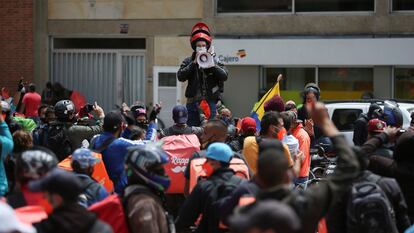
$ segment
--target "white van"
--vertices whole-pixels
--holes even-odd
[[[325,101],[324,103],[328,110],[329,115],[331,119],[339,130],[344,134],[348,142],[354,146],[353,139],[354,122],[357,120],[361,113],[367,113],[371,103],[374,102],[383,107],[384,103],[384,100],[349,100],[343,101]],[[414,110],[414,101],[396,100],[403,114],[403,129],[409,128],[411,119],[411,114]]]

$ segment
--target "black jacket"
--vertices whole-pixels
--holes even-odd
[[[337,166],[335,172],[325,180],[305,190],[292,190],[288,187],[281,185],[269,190],[259,192],[257,196],[258,201],[269,199],[274,199],[282,201],[292,207],[301,219],[302,223],[302,228],[300,232],[305,233],[315,233],[319,221],[328,211],[334,203],[340,199],[350,186],[359,173],[359,163],[355,155],[351,150],[344,137],[341,135],[331,138],[338,155]]]
[[[235,176],[234,171],[229,168],[220,168],[213,173],[207,180],[201,181],[197,184],[192,192],[185,201],[180,210],[178,217],[176,221],[176,226],[177,230],[186,229],[191,226],[193,226],[201,213],[203,215],[202,219],[198,226],[196,232],[211,233],[215,233],[220,232],[219,227],[219,217],[212,204],[217,200],[217,198],[214,191],[217,186],[223,183],[229,182],[232,177]]]
[[[395,179],[387,178],[380,178],[376,183],[384,192],[393,208],[395,214],[396,224],[399,232],[403,232],[411,225],[409,218],[407,214],[407,205],[403,196],[400,188],[398,184]],[[328,233],[347,233],[347,205],[349,197],[350,189],[342,198],[342,200],[335,204],[335,205],[330,211],[326,218],[328,226]],[[370,176],[377,176],[369,171],[363,171],[358,179],[362,181],[371,181]]]
[[[227,79],[227,70],[225,69],[223,64],[219,63],[214,67],[207,69],[203,70],[198,68],[198,64],[193,63],[191,57],[187,57],[182,63],[177,73],[177,79],[182,82],[189,81],[184,95],[188,98],[206,98],[207,100],[211,100],[216,101],[221,98],[221,96],[224,90],[224,83]],[[205,95],[202,94],[205,93]]]
[[[369,140],[361,147],[363,154],[367,155],[369,159],[369,164],[368,169],[374,173],[382,176],[391,177],[396,179],[399,185],[407,203],[408,207],[408,214],[412,222],[414,221],[414,187],[413,183],[414,177],[414,164],[408,163],[398,163],[392,159],[384,157],[385,156],[375,154],[376,149],[380,147],[388,142],[388,136],[384,133],[382,133],[373,137]]]
[[[358,119],[355,121],[354,126],[353,141],[356,146],[360,146],[364,144],[366,142],[368,134],[367,125],[369,120],[367,114],[361,113]]]

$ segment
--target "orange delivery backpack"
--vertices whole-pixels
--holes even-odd
[[[112,193],[114,191],[114,187],[113,183],[110,179],[109,177],[103,161],[102,158],[102,154],[94,152],[93,151],[93,155],[101,161],[94,165],[94,171],[92,175],[92,176],[96,181],[104,186],[108,193]],[[59,163],[58,166],[59,167],[63,169],[68,171],[72,171],[71,162],[71,156],[68,156],[68,157]]]
[[[204,164],[206,160],[206,158],[201,157],[203,158],[196,158],[191,161],[190,168],[189,192],[191,193],[194,188],[197,184],[199,180],[200,179],[206,176],[205,172],[202,167],[203,163]],[[244,179],[248,180],[250,179],[249,170],[248,166],[246,164],[242,159],[236,158],[232,158],[230,162],[230,166],[229,167],[234,171],[236,175]]]
[[[167,174],[170,178],[172,182],[166,193],[171,194],[183,194],[184,192],[185,181],[184,172],[187,166],[190,159],[194,153],[200,150],[200,143],[198,137],[193,134],[188,135],[175,135],[162,138],[163,143],[162,147],[168,156],[168,163],[164,165]]]

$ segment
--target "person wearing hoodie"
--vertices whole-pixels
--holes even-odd
[[[39,180],[29,182],[29,189],[34,192],[44,192],[53,209],[52,213],[48,215],[48,218],[33,224],[38,233],[98,233],[111,233],[113,232],[110,226],[105,223],[98,220],[96,216],[78,203],[78,198],[82,191],[80,180],[72,173],[56,168]]]
[[[117,111],[112,111],[105,116],[103,124],[103,128],[104,132],[101,134],[96,136],[91,140],[90,149],[98,152],[102,153],[103,157],[103,161],[107,170],[109,177],[114,183],[115,192],[119,194],[123,194],[123,189],[127,186],[127,176],[124,165],[125,158],[127,154],[127,148],[131,146],[141,145],[144,143],[140,140],[134,141],[127,139],[121,137],[121,131],[125,128],[124,119],[121,113]]]
[[[374,103],[373,102],[370,106],[367,114],[363,113],[362,112],[360,116],[359,117],[355,122],[354,126],[353,141],[356,146],[360,146],[364,144],[366,142],[368,135],[368,123],[371,119],[378,118],[380,117],[382,113],[382,109],[381,108],[378,104]]]

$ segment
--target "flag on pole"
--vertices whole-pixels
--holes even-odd
[[[251,117],[256,120],[256,125],[258,132],[260,129],[260,123],[263,116],[265,112],[264,109],[264,103],[276,95],[279,95],[280,97],[279,82],[279,77],[278,80],[272,88],[261,98],[259,102],[255,103],[251,113]]]

